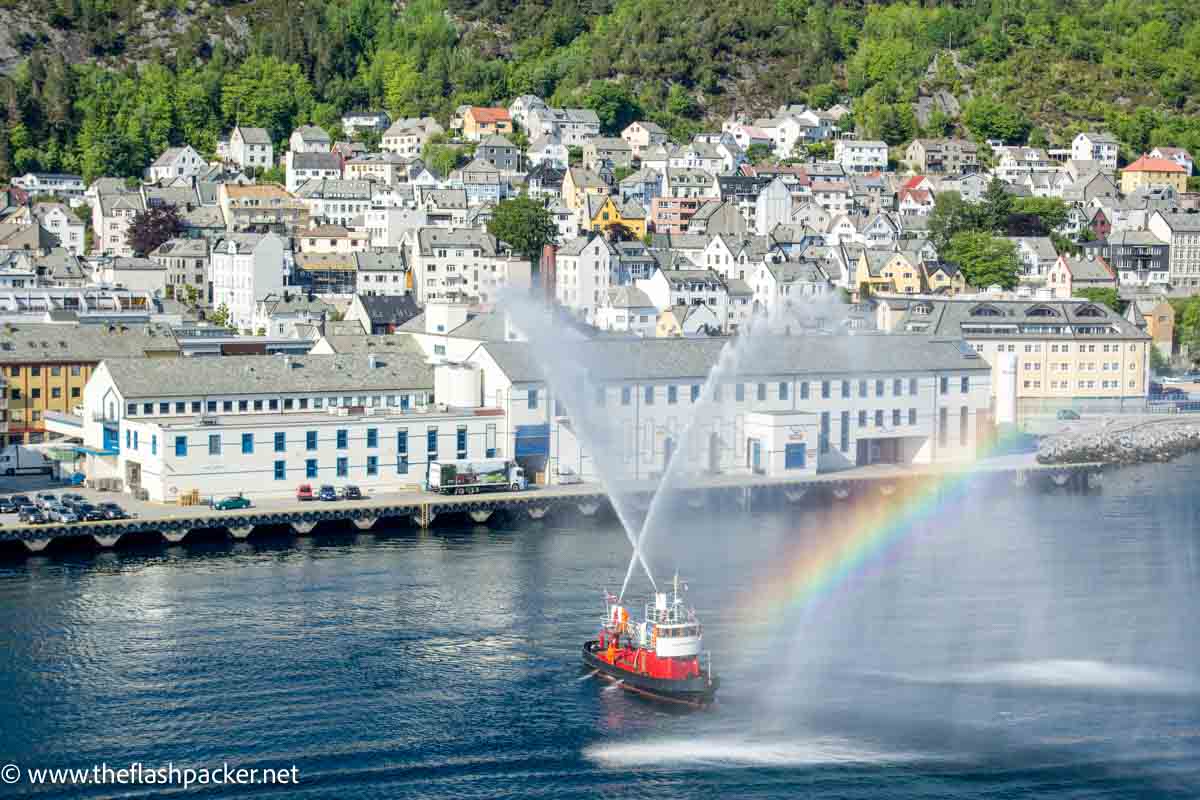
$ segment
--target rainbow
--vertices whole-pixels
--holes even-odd
[[[848,519],[816,542],[806,538],[797,548],[787,567],[756,588],[751,599],[752,613],[748,618],[768,625],[778,621],[784,612],[814,607],[853,579],[883,565],[899,543],[922,522],[946,511],[946,504],[962,500],[972,480],[981,474],[978,459],[992,455],[1012,441],[1015,435],[1000,435],[979,447],[976,463],[962,465],[963,469],[930,476],[919,486],[896,496],[871,498],[864,504],[859,497],[853,501]]]

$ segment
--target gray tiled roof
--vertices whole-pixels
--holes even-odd
[[[376,368],[370,367],[366,353],[294,357],[287,359],[277,356],[241,356],[234,358],[188,359],[186,369],[181,369],[178,361],[157,359],[117,359],[106,363],[114,382],[126,400],[148,397],[260,394],[268,393],[329,392],[356,393],[405,389],[427,389],[433,387],[433,369],[419,355],[406,351],[397,353],[379,353]]]
[[[495,256],[497,251],[497,241],[495,237],[483,230],[463,228],[456,228],[450,229],[425,227],[420,229],[418,236],[420,253],[425,256],[431,256],[434,249],[442,247],[449,248],[462,247],[479,248],[484,256]]]
[[[291,157],[291,166],[293,170],[325,170],[341,172],[343,162],[337,153],[329,152],[292,152]]]
[[[823,336],[818,339],[802,336],[780,336],[776,344],[738,372],[742,376],[807,375],[819,376],[870,373],[896,374],[940,370],[991,370],[987,362],[965,349],[960,338],[931,338],[910,336],[859,335],[855,336]],[[575,344],[581,363],[587,364],[590,378],[601,381],[640,380],[703,380],[715,365],[726,342],[725,338],[693,339],[599,339]],[[522,342],[499,342],[480,345],[514,382],[536,382],[544,379],[536,349]]]
[[[0,326],[0,363],[98,362],[107,359],[137,359],[136,363],[146,363],[159,359],[144,359],[148,352],[178,352],[178,345],[169,327],[156,325],[97,325],[77,326],[48,324],[18,324]],[[178,362],[168,359],[165,363],[172,364],[178,372]]]
[[[271,144],[270,134],[264,128],[254,127],[240,127],[240,131],[243,139],[247,144]]]
[[[413,296],[407,295],[358,295],[358,301],[362,306],[372,324],[386,324],[399,325],[418,315],[420,310]]]
[[[1112,332],[1101,335],[1110,339],[1144,340],[1150,338],[1114,311],[1085,300],[1024,301],[958,300],[916,301],[899,323],[898,330],[906,330],[909,324],[926,324],[923,333],[939,336],[962,337],[962,324],[997,324],[1007,325],[1033,324],[1043,328],[1057,326],[1064,328],[1063,332],[1053,333],[1044,330],[1036,337],[1093,340],[1101,337],[1095,334],[1075,333],[1075,325],[1112,326]],[[1009,333],[972,333],[968,338],[1010,338]],[[919,305],[926,305],[931,309],[929,314],[914,314],[912,309]],[[1099,316],[1086,316],[1079,313],[1083,309],[1099,309]],[[999,314],[980,314],[995,309]],[[1028,338],[1032,334],[1014,334]],[[1029,314],[1036,309],[1042,313]]]

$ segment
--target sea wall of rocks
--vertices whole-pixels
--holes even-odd
[[[1189,452],[1200,450],[1200,421],[1189,423],[1168,422],[1146,423],[1135,427],[1116,430],[1101,429],[1075,434],[1064,434],[1048,437],[1041,442],[1037,455],[1038,462],[1044,464],[1066,464],[1092,462],[1120,464],[1166,461]]]

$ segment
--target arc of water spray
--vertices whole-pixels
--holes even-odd
[[[677,451],[665,469],[640,530],[633,540],[634,549],[619,596],[622,598],[632,577],[636,560],[643,559],[642,545],[655,525],[666,495],[670,494],[682,470],[693,459],[694,432],[719,414],[720,410],[716,397],[716,387],[722,382],[737,375],[741,362],[754,363],[765,348],[771,345],[771,328],[789,328],[791,324],[803,321],[810,308],[798,306],[781,310],[770,319],[752,318],[739,335],[726,343],[700,391],[698,406],[689,417]],[[844,315],[844,308],[837,310],[831,299],[813,298],[812,306],[832,312],[834,319]]]

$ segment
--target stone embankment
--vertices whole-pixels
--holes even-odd
[[[1067,464],[1091,462],[1102,462],[1116,464],[1129,464],[1167,461],[1189,452],[1200,450],[1200,420],[1186,422],[1161,420],[1143,423],[1132,427],[1108,427],[1077,433],[1066,433],[1048,437],[1041,442],[1036,459],[1042,464]]]

